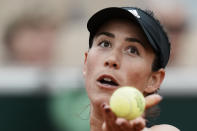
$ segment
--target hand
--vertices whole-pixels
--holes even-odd
[[[130,121],[123,118],[117,118],[110,108],[109,105],[105,104],[103,104],[102,109],[103,112],[102,112],[104,120],[104,122],[102,126],[102,130],[105,131],[141,131],[145,128],[146,124],[146,120],[144,119],[143,115],[133,120],[130,120]],[[147,109],[159,103],[161,100],[162,99],[160,95],[154,94],[152,95],[150,95],[145,98],[146,102],[146,106],[145,108]]]

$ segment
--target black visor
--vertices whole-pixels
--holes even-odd
[[[153,18],[153,16],[152,16],[146,12],[138,8],[128,7],[118,8],[120,7],[109,7],[111,8],[106,8],[96,13],[90,18],[88,22],[87,27],[90,33],[90,38],[94,36],[98,28],[104,23],[108,20],[115,18],[121,18],[130,20],[134,21],[139,24],[146,37],[153,49],[159,57],[160,62],[162,69],[163,67],[164,69],[168,62],[170,53],[170,43],[166,34],[161,26],[158,21]],[[89,47],[91,47],[93,43],[89,43]]]

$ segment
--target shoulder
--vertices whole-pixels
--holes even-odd
[[[151,130],[152,131],[181,131],[179,129],[171,125],[163,124],[159,125],[156,125],[150,128]]]

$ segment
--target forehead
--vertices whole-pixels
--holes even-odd
[[[123,32],[127,34],[128,36],[126,37],[132,37],[136,38],[141,41],[142,41],[144,46],[147,48],[153,48],[150,45],[150,44],[147,39],[147,38],[141,28],[138,23],[137,24],[134,20],[120,19],[112,19],[110,20],[109,20],[105,22],[99,27],[97,31],[96,36],[101,32],[108,32],[112,33],[114,31],[121,33]]]

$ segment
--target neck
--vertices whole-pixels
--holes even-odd
[[[101,108],[97,108],[92,105],[91,106],[90,122],[90,125],[91,131],[102,131],[102,125],[104,121],[103,120],[102,115]]]

